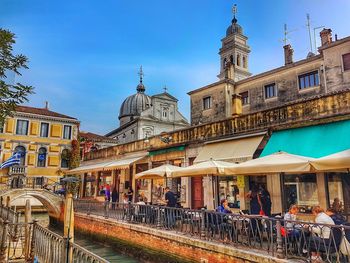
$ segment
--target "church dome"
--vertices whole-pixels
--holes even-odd
[[[226,36],[228,36],[232,34],[243,34],[243,30],[241,26],[238,24],[237,23],[237,19],[234,17],[232,21],[232,24],[227,28],[226,32]]]
[[[119,118],[120,119],[127,116],[133,117],[134,116],[140,116],[141,112],[142,112],[147,109],[151,106],[151,97],[142,92],[137,92],[137,93],[126,98],[122,104],[120,109]]]
[[[130,96],[125,99],[122,104],[120,108],[119,119],[121,119],[124,117],[129,117],[140,116],[141,112],[142,112],[147,109],[151,106],[151,97],[145,94],[145,87],[142,81],[143,74],[141,66],[140,73],[140,82],[137,87],[137,93]]]

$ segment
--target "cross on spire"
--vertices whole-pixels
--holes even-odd
[[[163,88],[164,89],[164,93],[167,93],[168,88],[167,87],[165,84]]]
[[[236,15],[237,13],[237,6],[235,3],[232,8],[232,9],[233,16],[232,23],[237,23]]]
[[[140,76],[140,83],[142,83],[144,74],[143,71],[142,66],[141,64],[139,72],[138,71],[138,75]]]
[[[235,18],[237,11],[237,4],[234,4],[233,8],[232,6],[232,11]]]

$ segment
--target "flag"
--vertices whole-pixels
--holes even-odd
[[[1,164],[0,169],[1,169],[15,165],[21,164],[20,163],[21,153],[17,152],[18,153],[15,153],[7,160]]]

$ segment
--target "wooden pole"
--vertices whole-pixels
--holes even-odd
[[[30,231],[30,227],[29,222],[30,224],[32,220],[31,209],[30,199],[27,199],[25,205],[25,226],[26,224],[25,233],[25,257],[27,260],[30,256],[31,241],[30,238],[31,234]]]
[[[67,253],[67,258],[66,262],[68,263],[72,262],[72,258],[73,254],[72,248],[70,245],[71,242],[74,242],[74,218],[73,201],[73,197],[71,193],[67,193],[65,202],[64,219],[64,236],[67,240],[67,247],[66,245]]]

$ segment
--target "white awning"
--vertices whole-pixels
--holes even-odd
[[[146,156],[146,154],[140,155],[140,154],[137,156],[134,155],[130,156],[126,156],[122,159],[114,160],[107,160],[103,162],[89,164],[80,166],[71,170],[66,171],[65,174],[80,174],[90,172],[103,171],[107,170],[120,169],[128,169],[130,165]]]
[[[205,144],[203,148],[199,153],[194,162],[197,163],[206,161],[211,160],[237,162],[242,162],[247,161],[252,159],[254,153],[257,149],[263,139],[264,135],[255,136],[242,138],[238,138],[230,140],[221,141]]]
[[[83,165],[73,169],[66,171],[65,170],[65,174],[69,175],[70,174],[80,174],[88,172],[91,172],[102,171],[107,164],[111,163],[111,161],[106,161],[104,162],[96,163],[87,165]]]
[[[111,162],[104,167],[104,170],[122,169],[126,169],[129,168],[130,165],[139,160],[140,160],[146,156],[144,155],[136,157],[128,157],[130,158],[125,157],[125,159],[115,160]]]

